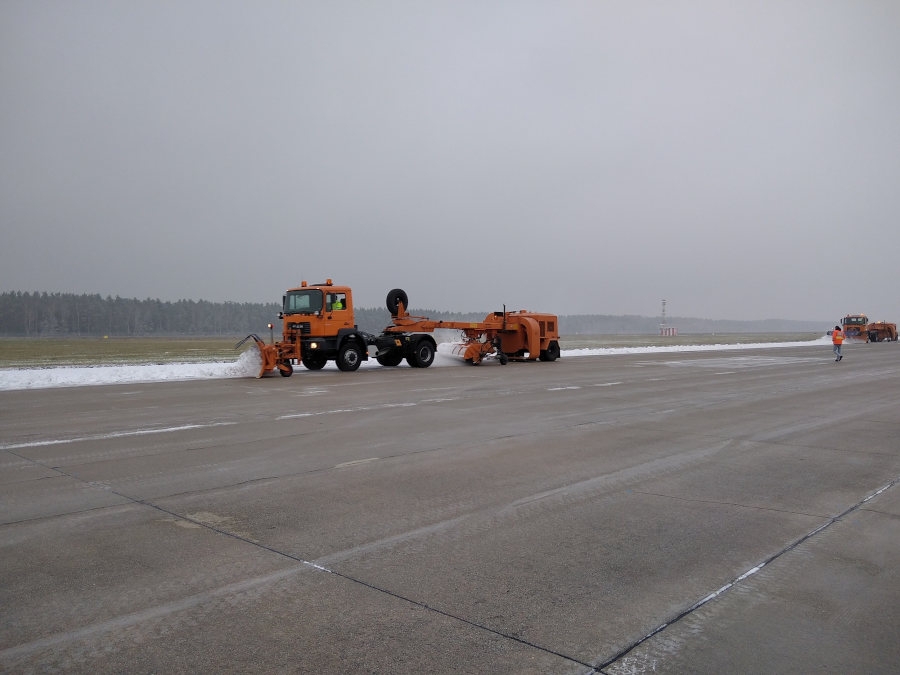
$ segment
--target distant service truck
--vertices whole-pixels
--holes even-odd
[[[897,324],[883,321],[871,322],[865,314],[848,314],[842,319],[841,323],[845,338],[851,341],[873,342],[898,341],[898,335]]]

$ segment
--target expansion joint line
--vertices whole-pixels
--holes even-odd
[[[148,501],[134,499],[116,492],[116,494],[137,504],[151,508],[173,517],[187,521],[196,525],[247,544],[322,572],[328,573],[346,581],[350,582],[452,620],[460,622],[469,626],[521,644],[578,664],[596,674],[597,668],[577,658],[476,622],[429,605],[423,602],[332,569],[231,532],[213,526],[209,524],[170,510]]]
[[[150,501],[136,498],[108,487],[109,492],[133,504],[146,507],[214,532],[322,572],[334,575],[339,578],[447,618],[543,652],[547,653],[583,666],[593,672],[597,672],[594,667],[576,658],[532,642],[437,608],[430,606],[426,603],[326,567],[226,530],[212,526],[208,523],[198,520],[165,508]],[[90,483],[58,467],[50,467],[40,461],[28,460],[79,482],[96,487],[97,483]]]
[[[595,667],[596,671],[601,671],[622,658],[651,638],[694,612],[701,607],[728,591],[737,584],[754,575],[767,565],[793,550],[805,542],[861,508],[868,502],[900,482],[900,477],[896,477],[888,483],[839,514],[830,518],[822,524],[767,558],[757,565],[695,603],[672,619],[660,625],[643,637],[623,649],[618,653],[600,665]]]

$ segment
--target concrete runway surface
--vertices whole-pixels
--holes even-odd
[[[5,672],[570,673],[897,673],[900,669],[900,348],[896,344],[848,345],[839,365],[825,346],[721,352],[565,358],[551,363],[308,372],[300,368],[295,376],[0,392],[0,670]]]

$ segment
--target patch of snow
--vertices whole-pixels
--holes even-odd
[[[0,369],[0,390],[15,390],[112,384],[157,382],[225,378],[254,378],[259,371],[260,361],[258,352],[253,348],[242,353],[236,361],[221,362],[149,364],[132,365],[72,367],[68,366],[25,369]],[[688,345],[593,348],[563,350],[562,357],[601,356],[631,354],[740,350],[830,344],[830,337],[824,336],[814,341],[771,343]],[[466,365],[461,359],[441,353],[439,348],[433,366],[441,367]],[[381,368],[373,357],[362,363],[361,368]],[[337,370],[336,365],[331,361],[326,364],[325,369]],[[409,367],[404,361],[399,367]]]

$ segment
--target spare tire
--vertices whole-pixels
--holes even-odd
[[[401,289],[393,289],[387,294],[386,303],[387,308],[393,317],[398,314],[400,302],[408,311],[408,297],[405,291]]]

